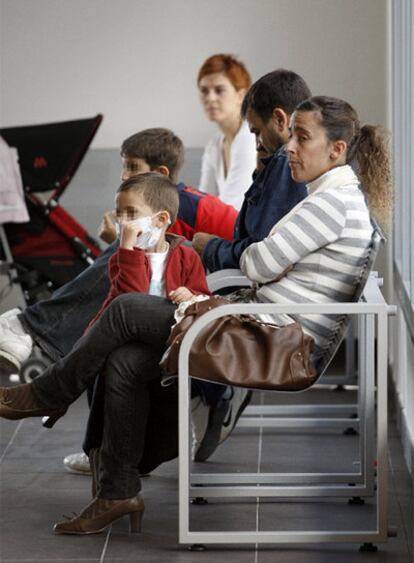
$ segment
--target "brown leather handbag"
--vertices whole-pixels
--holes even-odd
[[[310,360],[314,343],[313,338],[304,333],[300,324],[296,323],[280,326],[259,322],[252,315],[225,315],[214,320],[201,330],[193,342],[189,357],[189,372],[191,377],[218,383],[257,389],[295,391],[304,389],[312,385],[318,376]],[[164,383],[171,377],[178,376],[178,357],[181,343],[186,332],[196,319],[212,308],[229,303],[225,298],[213,297],[207,300],[198,302],[186,308],[184,319],[173,328],[168,343],[169,347],[163,357],[160,364],[165,374]]]

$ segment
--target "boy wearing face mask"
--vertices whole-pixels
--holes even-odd
[[[89,326],[95,322],[113,299],[124,293],[137,292],[165,297],[177,304],[190,299],[195,295],[209,294],[204,268],[200,258],[192,248],[183,245],[185,238],[166,232],[169,226],[176,220],[179,203],[179,196],[175,185],[169,178],[158,173],[150,172],[135,176],[124,181],[118,189],[116,197],[116,209],[114,213],[120,243],[118,249],[109,260],[108,269],[111,285],[108,295],[102,307]]]

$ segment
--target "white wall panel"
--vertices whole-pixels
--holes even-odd
[[[269,71],[281,66],[295,70],[304,76],[315,93],[341,96],[355,105],[365,122],[384,123],[386,93],[384,66],[386,49],[385,0],[67,0],[0,0],[0,71],[0,123],[5,126],[63,120],[104,113],[105,119],[94,143],[95,147],[117,147],[122,139],[135,130],[160,125],[171,127],[183,138],[187,146],[202,146],[215,127],[206,121],[199,105],[195,81],[198,68],[208,55],[222,51],[238,54],[247,65],[254,79]]]

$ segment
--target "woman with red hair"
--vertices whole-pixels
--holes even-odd
[[[251,83],[251,78],[244,64],[231,55],[225,54],[217,54],[208,58],[200,68],[197,79],[200,95],[200,99],[208,118],[218,125],[219,130],[208,143],[203,154],[200,186],[201,190],[216,195],[226,203],[240,209],[243,199],[243,194],[250,186],[253,172],[256,166],[256,153],[255,138],[250,132],[240,113],[242,101]]]

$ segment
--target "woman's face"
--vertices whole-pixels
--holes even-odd
[[[245,93],[245,89],[236,90],[230,80],[222,73],[215,73],[204,76],[200,81],[199,84],[200,99],[208,118],[212,121],[219,123],[223,122],[234,115],[240,115],[240,109]]]
[[[289,128],[290,130],[290,137],[285,149],[287,154],[292,177],[297,182],[311,182],[342,162],[338,162],[337,158],[337,154],[334,148],[334,143],[328,139],[325,129],[320,125],[318,115],[312,111],[296,111],[292,114]]]

